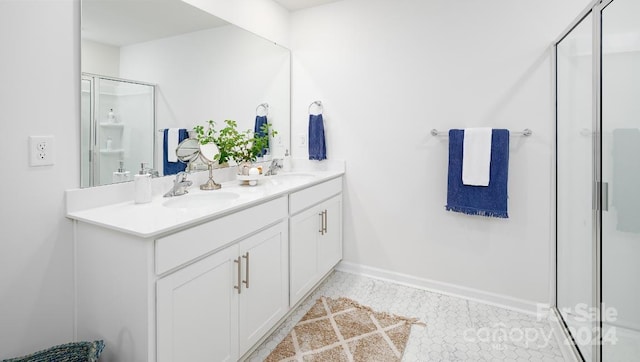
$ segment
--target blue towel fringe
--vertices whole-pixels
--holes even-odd
[[[475,215],[487,217],[504,218],[508,218],[508,214],[506,211],[494,210],[490,210],[478,209],[469,207],[457,206],[450,206],[445,206],[447,211],[451,211],[455,212],[462,213],[469,215]]]

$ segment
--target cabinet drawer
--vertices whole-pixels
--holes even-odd
[[[342,177],[337,178],[312,187],[290,194],[289,207],[290,214],[294,214],[341,192],[342,190]]]
[[[220,248],[231,242],[287,217],[287,206],[286,197],[282,197],[220,218],[206,223],[156,240],[155,245],[156,260],[155,267],[156,274],[161,274],[187,262]]]

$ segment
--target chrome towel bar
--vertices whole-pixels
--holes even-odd
[[[532,135],[532,130],[527,128],[522,131],[520,131],[510,132],[510,135],[517,136],[523,136],[527,137]],[[448,132],[444,131],[439,131],[436,129],[432,129],[431,132],[430,132],[432,136],[448,136]]]

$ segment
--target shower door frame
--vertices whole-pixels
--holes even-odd
[[[89,163],[90,171],[89,184],[81,187],[89,187],[100,186],[96,184],[100,177],[100,162],[98,141],[100,136],[98,126],[99,122],[97,112],[99,108],[100,86],[100,80],[126,83],[151,87],[152,91],[152,109],[153,113],[152,140],[152,159],[149,167],[153,169],[157,169],[157,139],[156,135],[157,125],[157,84],[109,76],[86,72],[81,72],[81,81],[86,80],[90,82],[91,86],[90,93],[90,105],[91,109],[90,114],[90,126]],[[82,163],[81,165],[81,173],[82,171]]]
[[[602,46],[602,12],[613,0],[594,0],[587,6],[553,44],[552,49],[554,87],[553,88],[555,128],[556,135],[554,155],[554,179],[555,183],[554,194],[555,209],[554,214],[555,221],[553,225],[555,237],[555,246],[554,250],[555,262],[552,312],[560,323],[566,339],[572,343],[571,347],[575,355],[585,360],[573,337],[569,331],[568,326],[558,308],[558,258],[557,254],[558,242],[558,196],[557,154],[558,142],[558,101],[557,97],[558,83],[557,64],[558,66],[557,47],[586,17],[592,16],[592,125],[593,129],[592,140],[593,173],[592,178],[592,253],[592,306],[596,309],[593,326],[597,328],[593,336],[591,354],[593,362],[602,362],[602,283],[602,203],[603,199],[602,186]]]

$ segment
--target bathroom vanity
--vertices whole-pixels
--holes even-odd
[[[265,338],[298,302],[311,292],[342,258],[342,177],[344,169],[331,171],[306,171],[302,173],[285,173],[262,180],[256,187],[243,186],[237,181],[226,181],[220,191],[200,191],[196,184],[187,195],[171,198],[156,195],[150,204],[138,204],[128,201],[87,208],[73,206],[83,190],[72,190],[67,194],[68,217],[75,221],[76,331],[78,340],[104,339],[106,346],[103,356],[104,361],[236,361]],[[121,194],[128,191],[110,191]]]

